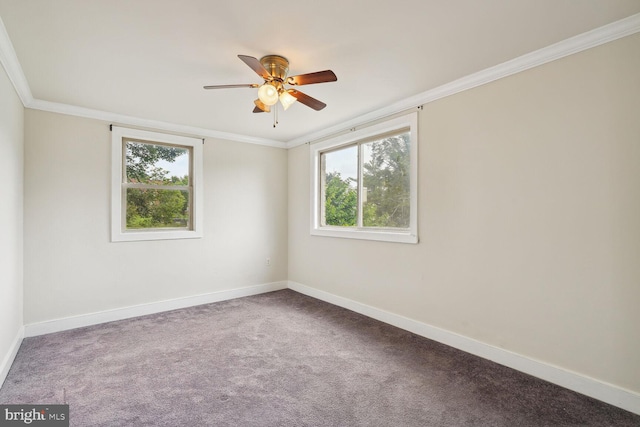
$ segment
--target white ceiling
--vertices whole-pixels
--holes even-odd
[[[368,0],[339,0],[284,2],[189,0],[0,0],[0,15],[34,99],[180,125],[285,142],[331,127],[519,56],[640,12],[640,0]],[[215,84],[261,83],[261,79],[237,57],[238,53],[258,57],[277,53],[290,59],[290,75],[330,69],[338,75],[338,82],[304,86],[299,89],[329,105],[318,112],[298,103],[280,114],[279,126],[272,128],[273,115],[252,113],[256,89],[203,90],[201,86]]]

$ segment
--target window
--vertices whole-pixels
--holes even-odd
[[[411,243],[417,243],[417,113],[413,113],[311,145],[311,198],[311,234],[315,235]]]
[[[112,127],[112,241],[158,240],[202,237],[202,140],[198,139],[118,127]]]

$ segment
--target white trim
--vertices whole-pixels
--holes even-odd
[[[285,142],[182,125],[166,122],[151,120],[36,99],[32,96],[29,86],[4,25],[0,18],[0,60],[25,107],[35,109],[119,123],[125,125],[152,128],[160,130],[276,147],[281,148],[291,148],[332,135],[346,129],[366,123],[458,93],[585,50],[640,32],[640,13],[638,13],[521,56],[403,100],[345,122],[289,140]]]
[[[1,388],[14,361],[23,340],[25,336],[25,328],[21,326],[8,351],[2,361],[0,365],[0,386]]]
[[[314,144],[310,151],[310,205],[310,234],[317,236],[357,239],[414,244],[418,243],[418,196],[418,124],[417,113],[413,112],[402,116],[397,117]],[[353,144],[368,138],[409,127],[410,133],[410,222],[408,230],[395,230],[391,229],[379,230],[372,228],[333,227],[321,225],[321,195],[320,158],[323,151]]]
[[[10,349],[0,366],[0,386],[5,379],[22,341],[26,337],[30,337],[151,314],[275,291],[288,288],[292,290],[386,323],[402,329],[506,366],[640,415],[640,394],[635,392],[558,367],[442,329],[333,294],[304,285],[294,281],[282,281],[151,303],[25,325],[18,333]]]
[[[327,137],[348,129],[376,120],[447,97],[544,64],[636,33],[640,31],[640,13],[578,35],[494,66],[488,68],[434,88],[345,122],[292,139],[287,142],[287,147],[291,148]]]
[[[281,281],[203,294],[149,303],[133,306],[74,316],[24,325],[24,336],[30,337],[104,323],[168,311],[205,304],[217,302],[275,291],[287,288],[287,281]]]
[[[17,93],[23,105],[25,106],[33,101],[33,97],[31,93],[30,88],[27,81],[18,59],[3,22],[0,17],[0,63],[4,68]]]
[[[33,97],[30,88],[3,22],[0,17],[0,61],[6,72],[25,108],[100,120],[136,127],[148,128],[202,137],[208,137],[286,149],[286,144],[280,141],[201,128],[119,114],[115,113],[37,99]]]
[[[42,100],[35,99],[24,106],[33,109],[69,115],[106,121],[123,125],[137,127],[154,129],[162,131],[172,132],[200,137],[207,137],[281,148],[287,148],[284,142],[262,138],[218,131],[202,128],[154,120],[146,119],[109,112]]]
[[[288,281],[288,288],[298,292],[350,310],[416,334],[525,373],[640,415],[640,394],[572,371],[537,360],[436,327],[396,314],[389,312],[292,281]]]

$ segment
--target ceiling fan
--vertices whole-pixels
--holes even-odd
[[[240,59],[259,75],[264,80],[264,84],[246,84],[214,85],[204,86],[204,89],[247,88],[258,88],[258,99],[254,100],[255,107],[253,113],[270,112],[272,108],[279,100],[285,111],[297,101],[317,111],[321,110],[326,107],[326,104],[293,88],[287,88],[286,85],[295,86],[337,81],[336,75],[330,70],[321,71],[293,76],[287,76],[289,69],[289,61],[284,57],[277,55],[266,55],[259,60],[253,57],[245,55],[237,55]],[[274,118],[274,128],[278,119]],[[275,111],[277,115],[277,107]]]

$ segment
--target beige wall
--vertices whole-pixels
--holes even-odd
[[[409,245],[309,236],[309,146],[301,146],[289,151],[289,279],[296,282],[423,322],[621,387],[640,392],[640,82],[640,35],[634,35],[426,105],[420,114],[419,197],[419,245]]]
[[[0,385],[4,379],[1,374],[8,356],[23,324],[23,184],[24,108],[5,72],[0,65],[0,181],[1,185],[0,196]]]
[[[286,150],[208,139],[205,146],[205,238],[196,240],[109,243],[110,133],[106,122],[23,109],[3,70],[0,74],[0,177],[3,187],[0,208],[0,355],[6,355],[22,324],[31,323],[281,280],[290,280],[423,322],[640,393],[640,309],[640,87],[640,35],[634,35],[427,105],[420,114],[419,209],[420,244],[412,245],[318,237],[309,235],[309,146]],[[24,322],[22,318],[23,246],[24,217]],[[272,267],[265,266],[265,257],[272,259]]]
[[[280,149],[211,139],[207,139],[204,147],[205,237],[201,239],[110,243],[110,216],[111,136],[106,122],[27,109],[25,119],[25,278],[25,324],[236,288],[285,280],[287,273],[287,151]],[[271,267],[265,265],[265,257],[271,257]]]

